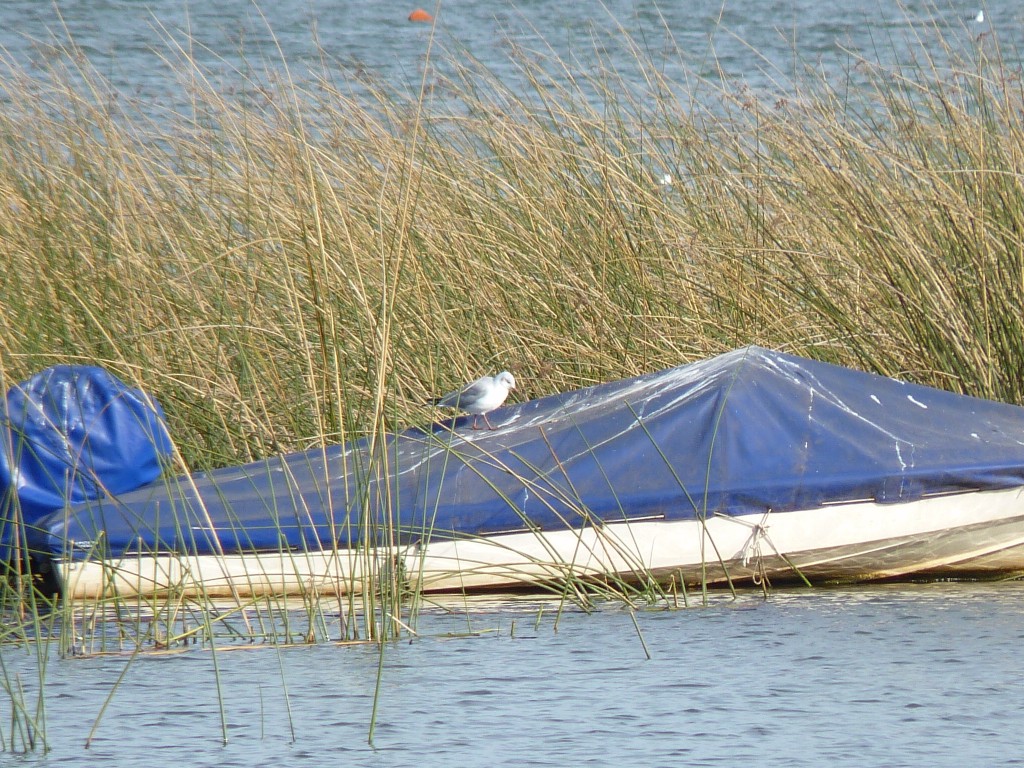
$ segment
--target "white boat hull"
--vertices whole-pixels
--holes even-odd
[[[366,551],[267,552],[201,556],[142,553],[108,561],[57,559],[55,563],[67,598],[77,599],[160,594],[244,598],[273,595],[358,593],[396,575],[411,588],[426,592],[502,590],[556,585],[570,579],[676,582],[694,584],[806,578],[813,583],[920,576],[958,578],[1024,572],[1024,487],[1004,490],[942,495],[899,504],[855,502],[802,511],[676,521],[653,519],[608,523],[574,530],[512,533]]]

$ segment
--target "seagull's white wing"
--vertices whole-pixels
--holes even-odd
[[[444,407],[459,407],[463,408],[474,403],[486,395],[489,390],[489,385],[490,377],[485,376],[470,383],[458,390],[446,394],[437,401],[437,405]]]

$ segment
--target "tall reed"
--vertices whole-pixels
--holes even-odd
[[[473,61],[448,61],[444,79],[428,69],[423,96],[374,85],[354,98],[329,70],[316,82],[295,83],[275,72],[241,75],[229,99],[188,58],[171,59],[189,85],[190,111],[150,116],[77,58],[57,59],[50,77],[40,81],[9,64],[0,82],[8,107],[0,118],[0,242],[8,268],[0,284],[0,353],[8,382],[57,361],[101,362],[163,402],[189,467],[231,463],[371,432],[377,418],[389,429],[426,419],[425,397],[498,365],[516,370],[528,397],[659,368],[753,341],[1014,403],[1021,400],[1019,312],[1023,283],[1020,266],[1020,82],[1000,61],[994,39],[982,39],[965,59],[940,68],[923,50],[913,68],[892,70],[859,61],[856,90],[812,78],[779,97],[704,83],[683,102],[652,62],[638,61],[648,81],[642,89],[609,70],[551,80],[548,61],[519,60],[533,90],[517,93]]]

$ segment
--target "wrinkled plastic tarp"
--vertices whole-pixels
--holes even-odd
[[[552,529],[638,518],[678,519],[816,508],[827,503],[867,499],[891,504],[934,493],[1024,485],[1024,408],[967,397],[750,346],[704,361],[653,374],[509,406],[490,414],[495,431],[473,431],[466,417],[390,436],[372,457],[366,440],[149,485],[115,499],[98,499],[41,521],[33,539],[38,548],[55,554],[103,540],[111,556],[145,544],[195,553],[342,546],[387,539],[411,543],[433,537],[474,536],[528,529]]]
[[[45,370],[10,388],[0,413],[0,546],[10,545],[15,518],[30,524],[52,511],[110,494],[121,494],[157,479],[172,448],[162,409],[152,398],[127,386],[101,367],[60,365]]]

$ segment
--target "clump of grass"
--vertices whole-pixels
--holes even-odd
[[[967,60],[941,67],[929,58],[893,72],[860,61],[856,91],[812,79],[781,99],[703,83],[683,102],[650,61],[638,61],[648,83],[641,89],[610,69],[550,76],[550,64],[524,52],[519,62],[532,89],[515,93],[496,76],[470,62],[449,61],[443,81],[428,70],[424,95],[369,86],[356,98],[328,72],[313,84],[239,73],[234,97],[223,96],[186,57],[173,60],[190,85],[191,111],[148,116],[79,60],[39,81],[8,65],[0,81],[8,106],[0,120],[0,240],[9,267],[0,283],[0,350],[8,382],[58,360],[99,361],[163,402],[189,467],[226,464],[372,432],[379,418],[389,430],[430,417],[421,405],[429,394],[496,367],[515,369],[527,397],[652,370],[753,342],[995,398],[1020,402],[1020,298],[1020,84],[983,39]]]

